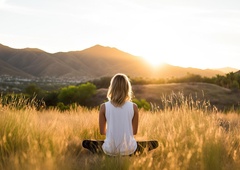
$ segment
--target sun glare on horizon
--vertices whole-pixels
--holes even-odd
[[[165,63],[161,58],[157,58],[151,57],[153,58],[146,58],[148,57],[144,58],[145,61],[149,63],[152,67],[156,67],[160,66]]]

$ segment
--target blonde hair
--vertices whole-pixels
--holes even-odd
[[[124,104],[127,100],[131,101],[133,92],[132,91],[132,87],[129,79],[125,74],[119,73],[115,75],[114,75],[111,80],[107,95],[108,100],[112,102],[115,106],[120,106]]]

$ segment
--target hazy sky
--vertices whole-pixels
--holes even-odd
[[[211,68],[216,68],[229,66],[240,69],[240,0],[124,0],[0,0],[0,43],[15,48],[23,48],[27,47],[38,48],[51,53],[62,51],[69,51],[82,50],[97,44],[105,46],[114,47],[134,55],[147,58],[151,62],[158,63],[163,62],[184,67]]]

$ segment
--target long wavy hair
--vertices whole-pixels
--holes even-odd
[[[115,75],[114,75],[111,80],[110,83],[110,87],[109,85],[107,96],[108,100],[112,102],[113,105],[117,106],[121,106],[127,101],[131,101],[133,93],[132,91],[132,87],[130,81],[130,80],[125,74],[119,73]]]

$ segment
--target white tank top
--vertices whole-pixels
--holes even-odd
[[[120,107],[116,107],[112,105],[110,101],[109,101],[105,103],[105,116],[107,121],[107,125],[106,138],[102,147],[103,150],[106,154],[114,156],[119,155],[128,155],[133,154],[137,147],[136,139],[135,141],[133,134],[132,121],[134,114],[134,112],[133,103],[128,101],[122,106]]]

